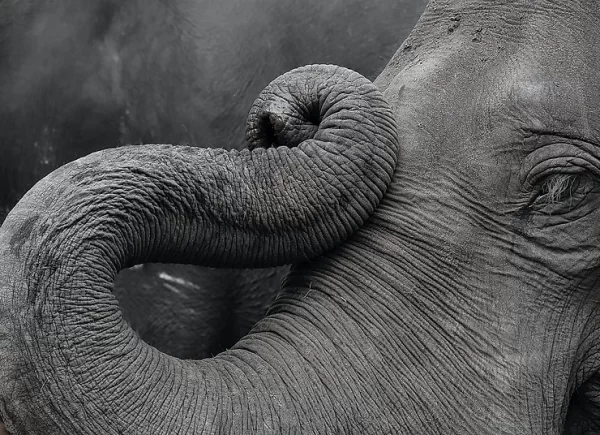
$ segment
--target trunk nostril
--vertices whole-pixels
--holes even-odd
[[[281,122],[280,118],[279,120],[272,114],[266,114],[257,120],[256,131],[251,143],[249,143],[249,148],[252,149],[259,147],[267,148],[272,147],[277,147],[281,145],[278,138],[277,131],[277,127]]]
[[[320,125],[322,117],[321,114],[321,108],[318,101],[313,101],[312,103],[306,106],[306,110],[303,113],[305,120],[307,123],[318,127]]]
[[[313,65],[292,70],[277,79],[264,89],[254,103],[247,120],[246,138],[250,149],[284,146],[292,148],[307,140],[313,139],[318,133],[323,119],[335,114],[330,110],[349,110],[353,103],[344,100],[349,97],[357,102],[365,96],[352,96],[353,92],[360,94],[357,76],[332,65]],[[330,76],[317,82],[314,77],[315,73]]]
[[[292,148],[306,140],[313,139],[318,130],[320,122],[320,116],[318,109],[312,110],[309,106],[305,110],[297,114],[281,112],[277,112],[275,108],[267,106],[263,108],[251,122],[247,135],[248,145],[249,149],[285,146]]]

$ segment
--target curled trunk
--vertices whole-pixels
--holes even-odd
[[[226,392],[227,380],[212,369],[203,369],[200,364],[170,358],[141,342],[121,317],[117,302],[111,293],[114,278],[121,269],[142,262],[170,262],[233,267],[266,267],[312,259],[342,242],[365,221],[381,199],[392,177],[398,153],[394,115],[376,88],[358,74],[342,68],[327,66],[310,66],[290,72],[273,82],[258,98],[248,120],[249,151],[230,151],[159,145],[103,150],[64,166],[37,184],[10,214],[0,230],[0,412],[9,430],[19,433],[128,433],[145,424],[182,432],[191,431],[192,415],[203,415],[203,427],[217,429],[216,409],[237,403]],[[156,403],[171,403],[162,408]]]

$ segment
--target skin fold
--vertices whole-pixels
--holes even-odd
[[[13,433],[129,433],[502,434],[587,434],[600,432],[598,295],[600,219],[600,9],[595,1],[505,0],[434,0],[375,83],[390,106],[398,126],[399,158],[387,190],[369,218],[350,237],[322,255],[294,266],[269,314],[230,350],[196,363],[169,357],[130,337],[108,288],[121,259],[142,253],[113,235],[131,233],[155,248],[158,259],[171,249],[190,263],[204,259],[196,226],[206,220],[177,212],[204,197],[192,194],[176,206],[168,201],[158,211],[180,217],[181,226],[142,212],[139,223],[119,214],[119,208],[93,201],[114,186],[114,198],[120,205],[150,194],[144,210],[157,210],[154,183],[142,182],[135,194],[88,171],[83,160],[62,169],[31,190],[0,229],[0,386],[0,415]],[[248,232],[249,238],[227,236],[208,245],[225,255],[218,261],[263,266],[285,252],[295,261],[295,225],[286,232]],[[311,136],[316,122],[281,131],[277,116],[257,116],[259,144],[294,133]],[[266,213],[251,214],[277,225],[290,195],[274,195]],[[154,158],[176,169],[186,155],[183,149],[159,148]],[[90,228],[90,218],[72,218],[72,208],[98,206],[105,218]],[[170,188],[193,192],[198,187],[172,173]],[[68,252],[84,240],[100,244],[79,258]],[[238,249],[254,237],[270,237],[274,245]],[[226,209],[237,210],[247,191],[239,185]],[[51,194],[52,217],[31,221]],[[355,118],[363,109],[346,114],[345,126],[369,124]],[[95,195],[77,195],[76,183],[97,187]],[[104,169],[118,171],[126,164],[108,160]],[[329,235],[347,226],[333,218]],[[314,194],[347,194],[323,186]],[[260,106],[271,113],[284,105],[279,102]],[[305,239],[308,245],[331,239],[325,236]],[[307,169],[297,164],[292,171],[302,177]],[[158,235],[146,229],[149,222],[159,226]],[[315,120],[315,116],[292,115],[290,119]],[[315,164],[328,175],[332,164]],[[314,156],[339,161],[326,152]],[[242,219],[230,231],[245,228]],[[353,140],[365,136],[354,129]],[[338,173],[343,184],[348,171]],[[341,202],[325,201],[335,209]]]
[[[173,1],[141,0],[53,0],[41,3],[28,0],[6,0],[0,3],[0,223],[33,184],[61,165],[98,150],[123,145],[150,143],[176,143],[194,146],[239,149],[245,147],[244,122],[255,96],[275,77],[297,66],[313,63],[332,63],[350,67],[373,80],[408,33],[425,7],[427,0],[383,0],[370,4],[357,0],[311,1],[249,0],[177,0]],[[277,293],[289,267],[260,270],[214,270],[191,266],[151,264],[125,270],[117,277],[114,290],[125,317],[143,339],[167,353],[182,358],[204,358],[233,345],[263,315]]]

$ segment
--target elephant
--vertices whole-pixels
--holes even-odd
[[[0,151],[0,221],[34,183],[62,164],[104,148],[130,144],[172,143],[240,149],[245,146],[243,124],[254,97],[276,76],[301,64],[332,63],[347,66],[373,79],[379,73],[400,42],[407,36],[426,5],[426,0],[378,0],[368,4],[359,0],[308,1],[254,0],[236,1],[208,0],[159,2],[99,0],[55,0],[43,3],[25,1],[0,2]],[[130,324],[146,341],[173,356],[198,359],[218,353],[240,339],[265,312],[279,290],[289,267],[251,271],[150,264],[123,271],[117,278],[114,291]],[[227,283],[228,291],[213,291]]]
[[[250,113],[248,134],[252,150],[234,153],[162,146],[110,150],[71,163],[39,182],[11,212],[0,229],[0,413],[11,434],[65,433],[452,434],[599,434],[600,309],[597,294],[600,259],[599,240],[600,9],[596,1],[504,0],[432,0],[413,30],[374,82],[374,88],[347,71],[315,67],[291,73],[267,89]],[[263,267],[294,263],[282,290],[266,316],[233,347],[212,358],[193,362],[162,354],[138,339],[123,321],[109,286],[120,267],[155,259],[220,266]],[[330,103],[322,91],[344,107],[324,114]],[[354,142],[353,148],[334,145],[334,140]],[[206,155],[217,161],[207,166],[198,162]]]

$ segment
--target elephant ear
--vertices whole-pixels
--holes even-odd
[[[201,379],[198,365],[166,356],[141,341],[123,319],[111,288],[119,270],[142,262],[171,262],[233,267],[266,267],[312,259],[342,242],[365,221],[382,198],[396,167],[398,148],[396,124],[391,109],[374,85],[355,72],[334,66],[308,66],[291,72],[274,81],[259,97],[247,121],[250,149],[231,151],[162,145],[125,147],[97,152],[60,168],[38,183],[18,204],[0,228],[0,363],[0,415],[18,433],[38,434],[41,428],[51,428],[47,433],[102,433],[108,428],[142,433],[172,433],[177,422],[172,414],[158,415],[152,399],[174,390],[168,408],[179,415],[200,415],[203,409],[215,409],[215,403],[189,402],[189,397],[207,397],[204,384],[195,382],[175,387],[168,385],[175,370]],[[135,415],[154,415],[165,427],[141,427]],[[127,386],[128,407],[121,407],[115,397],[123,396],[123,386]],[[154,371],[147,373],[150,360]]]

